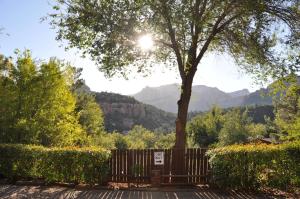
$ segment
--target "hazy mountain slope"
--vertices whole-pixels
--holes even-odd
[[[169,84],[171,85],[167,85],[158,87],[146,87],[140,92],[134,95],[133,97],[139,101],[143,102],[144,103],[152,105],[161,109],[168,112],[172,112],[175,113],[177,109],[177,101],[179,97],[180,89],[180,87],[176,84]]]
[[[229,93],[224,92],[214,87],[210,87],[202,85],[192,86],[192,93],[190,102],[189,107],[189,112],[198,111],[206,111],[210,109],[213,105],[217,105],[223,108],[237,107],[241,106],[256,105],[272,105],[272,97],[268,95],[269,93],[269,88],[263,88],[251,93],[246,89],[244,89]],[[176,103],[179,98],[180,88],[178,84],[171,84],[169,85],[165,85],[158,87],[146,87],[136,94],[132,96],[140,101],[144,103],[150,104],[163,110],[170,112],[177,113],[177,103]],[[298,75],[298,81],[300,84],[300,78]]]
[[[247,95],[251,94],[250,93],[248,89],[243,89],[241,90],[240,90],[228,93],[231,97],[241,97]]]
[[[93,92],[85,85],[82,89],[85,92],[90,92],[94,94],[105,115],[105,126],[108,131],[112,131],[116,130],[120,132],[125,132],[131,129],[135,125],[139,124],[151,130],[159,129],[163,131],[169,131],[174,129],[175,115],[177,111],[177,102],[180,92],[179,85],[175,84],[171,84],[153,88],[147,87],[140,92],[131,97],[118,94],[102,92],[101,93]],[[261,107],[261,105],[272,105],[272,98],[266,94],[270,91],[267,89],[261,89],[252,93],[245,89],[229,93],[224,92],[216,88],[200,85],[193,87],[189,111],[189,119],[195,115],[208,110],[215,104],[216,104],[223,108],[238,107],[244,108],[244,106],[255,105],[249,109],[249,113],[253,118],[255,122],[262,122],[265,115],[272,119],[274,116],[272,110],[273,110],[272,106],[265,106]],[[299,82],[300,84],[300,77],[298,77]]]
[[[263,89],[258,90],[243,97],[242,105],[244,106],[247,105],[271,105],[272,103],[272,98],[269,94],[269,89],[261,88]]]
[[[192,94],[189,109],[189,111],[205,111],[210,109],[213,105],[217,104],[222,106],[223,107],[227,107],[226,102],[230,100],[231,96],[224,92],[216,88],[209,87],[201,85],[197,85],[199,86],[193,86]]]
[[[240,112],[245,112],[243,111],[247,110],[248,115],[252,120],[252,122],[257,123],[261,123],[265,124],[266,123],[265,118],[266,117],[271,119],[271,121],[274,120],[275,117],[274,112],[274,107],[271,105],[267,105],[251,106],[252,105],[248,106],[234,107],[223,109],[223,110],[225,113],[234,109],[238,109],[242,111]],[[198,115],[201,115],[206,113],[204,112],[190,112],[188,115],[188,120],[190,120]]]
[[[238,106],[242,105],[243,101],[243,97],[250,92],[246,89],[241,90],[230,93],[223,92],[217,88],[214,88],[202,85],[196,85],[198,86],[193,86],[191,99],[189,107],[189,111],[206,111],[210,109],[214,105],[218,105],[224,108]],[[143,89],[138,93],[132,96],[140,101],[144,103],[150,104],[159,108],[166,111],[176,113],[177,111],[177,103],[176,103],[179,98],[180,90],[178,84],[173,84],[169,85],[166,85],[158,87],[147,87]]]

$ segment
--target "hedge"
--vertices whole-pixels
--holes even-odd
[[[212,170],[211,183],[212,183],[220,187],[255,189],[261,187],[268,187],[286,189],[293,187],[300,187],[300,141],[296,142],[277,145],[258,144],[248,145],[234,145],[226,147],[213,149],[208,151],[208,155],[210,156],[210,163]]]
[[[86,183],[90,184],[101,183],[106,180],[108,169],[108,161],[110,156],[110,152],[100,148],[78,148],[74,147],[62,148],[47,148],[40,146],[13,144],[0,144],[0,173],[12,181],[20,179],[42,179],[48,182],[82,183]]]

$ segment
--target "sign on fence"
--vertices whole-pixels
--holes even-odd
[[[154,152],[154,165],[164,165],[164,152]]]
[[[206,154],[207,149],[195,148],[190,149],[131,149],[123,150],[117,149],[112,151],[110,162],[110,182],[127,182],[131,183],[135,182],[142,183],[152,183],[159,182],[162,184],[175,184],[177,183],[176,179],[184,179],[184,184],[204,184],[208,182],[209,163]],[[183,164],[184,173],[177,176],[173,166],[175,164]],[[184,153],[184,159],[178,161],[175,157],[180,153]]]

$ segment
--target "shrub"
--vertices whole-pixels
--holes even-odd
[[[92,147],[86,148],[77,148],[73,147],[63,148],[47,148],[38,146],[15,144],[0,144],[0,172],[6,177],[13,181],[19,179],[30,178],[32,179],[41,178],[49,182],[87,183],[91,184],[102,183],[106,178],[108,170],[108,162],[110,155],[110,153],[104,149]]]
[[[296,187],[300,186],[300,141],[296,142],[277,145],[255,144],[257,145],[233,145],[225,147],[213,149],[207,152],[210,157],[210,162],[212,169],[212,175],[211,182],[221,187],[242,188],[256,188],[266,186],[276,188],[281,188],[285,189],[296,186]]]

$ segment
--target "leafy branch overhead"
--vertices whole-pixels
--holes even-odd
[[[161,62],[177,65],[181,78],[184,79],[196,72],[199,63],[207,51],[225,52],[231,54],[240,65],[248,72],[263,76],[268,75],[274,76],[278,74],[282,75],[299,69],[299,33],[300,21],[299,2],[295,0],[247,0],[243,1],[231,0],[194,0],[190,1],[184,0],[177,1],[173,0],[121,0],[57,0],[58,4],[54,6],[55,13],[51,14],[51,24],[57,28],[58,33],[57,40],[69,40],[69,47],[76,47],[88,54],[98,63],[99,69],[109,76],[117,73],[124,75],[131,71],[134,64],[142,72],[146,71],[149,65]],[[155,43],[155,49],[148,52],[142,52],[136,44],[138,36],[150,33]]]
[[[118,0],[58,0],[58,4],[54,7],[55,13],[51,15],[51,23],[58,31],[57,40],[69,40],[69,46],[77,48],[89,55],[96,61],[100,70],[110,77],[116,74],[121,74],[125,76],[132,71],[144,72],[150,69],[154,63],[162,63],[166,65],[177,66],[179,74],[182,80],[180,97],[178,101],[178,112],[176,122],[176,141],[175,148],[184,148],[186,144],[185,130],[193,80],[199,64],[207,52],[223,52],[231,55],[241,67],[261,80],[282,76],[298,70],[299,61],[300,23],[299,0],[246,0],[242,1],[232,0]],[[154,42],[154,48],[144,51],[136,44],[143,35],[151,35]]]

